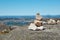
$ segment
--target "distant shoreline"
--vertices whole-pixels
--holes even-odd
[[[0,16],[0,18],[35,18],[35,15],[27,16],[29,15],[25,16]],[[60,15],[40,15],[44,18],[60,18]]]

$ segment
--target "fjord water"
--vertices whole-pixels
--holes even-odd
[[[0,16],[0,22],[4,22],[3,23],[10,26],[15,25],[22,26],[23,25],[27,25],[31,23],[35,18],[35,16]],[[49,15],[45,15],[41,17],[46,18],[59,18],[60,20],[60,15],[53,15],[55,16]]]

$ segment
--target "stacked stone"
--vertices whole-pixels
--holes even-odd
[[[34,24],[38,27],[42,26],[42,18],[38,12],[36,15],[36,19],[34,20]]]
[[[34,23],[31,23],[29,27],[28,28],[28,29],[37,30],[43,30],[42,22],[42,18],[38,12],[36,15],[36,20],[35,18]]]

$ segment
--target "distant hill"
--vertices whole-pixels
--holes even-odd
[[[0,19],[6,19],[10,18],[11,19],[16,18],[14,19],[23,18],[30,18],[34,19],[36,17],[34,16],[0,16]],[[42,15],[43,18],[60,18],[60,15]]]
[[[43,15],[43,18],[60,18],[60,15]]]

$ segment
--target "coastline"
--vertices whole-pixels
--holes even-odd
[[[8,33],[5,34],[0,34],[0,40],[59,40],[60,39],[60,24],[58,23],[58,24],[54,24],[54,25],[43,24],[43,26],[45,27],[45,30],[40,30],[40,31],[33,31],[28,29],[28,27],[30,25],[30,23],[33,23],[34,18],[30,18],[29,16],[28,18],[22,18],[21,20],[20,18],[12,18],[11,19],[9,18],[7,19],[7,18],[4,19],[2,18],[2,20],[0,19],[0,23],[7,25],[8,28],[9,26],[12,27],[13,30],[9,31]],[[43,20],[41,20],[47,22],[48,19],[50,19],[50,18],[43,18]],[[54,20],[60,20],[60,18],[53,18]],[[3,27],[4,28],[5,26]],[[29,18],[29,19],[28,18]]]

